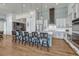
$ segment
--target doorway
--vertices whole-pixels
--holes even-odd
[[[51,24],[55,24],[55,19],[54,21],[55,17],[55,8],[50,8],[49,11],[49,20],[50,18],[49,23]]]

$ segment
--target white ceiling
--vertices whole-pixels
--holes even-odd
[[[20,13],[30,12],[32,10],[38,10],[39,11],[51,8],[55,8],[60,5],[60,6],[69,5],[65,3],[66,4],[62,3],[58,4],[54,3],[0,3],[0,16],[3,16],[9,13],[19,14]]]
[[[9,3],[3,4],[5,3],[0,3],[0,15],[5,15],[9,13],[17,13],[15,14],[19,13],[30,12],[28,11],[35,10],[36,9],[41,10],[42,7],[42,10],[46,8],[49,9],[47,8],[52,8],[56,6],[56,4],[54,3],[41,3],[43,4],[39,3]]]

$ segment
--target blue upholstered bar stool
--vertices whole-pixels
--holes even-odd
[[[29,42],[29,33],[28,32],[24,32],[24,34],[25,44]]]
[[[47,51],[49,51],[49,44],[48,37],[48,33],[44,33],[44,38],[42,42],[42,46],[47,48]]]
[[[38,33],[36,32],[32,32],[33,37],[32,38],[32,47],[34,44],[35,46],[36,44],[38,49],[38,45],[40,44],[40,41],[38,37]]]
[[[44,36],[44,33],[41,32],[39,36],[40,42],[41,50],[42,48],[42,40]]]
[[[19,38],[20,34],[20,33],[17,29],[15,32],[15,42],[19,41],[20,37]]]
[[[48,52],[49,50],[49,46],[48,37],[48,33],[40,33],[42,41],[41,47],[46,47],[47,49]]]
[[[29,33],[28,41],[29,45],[29,47],[32,43],[32,33]]]
[[[20,41],[22,41],[22,45],[25,41],[25,35],[24,31],[21,31],[20,33],[21,39],[20,37]]]
[[[23,31],[19,31],[19,44],[21,41],[23,45]]]

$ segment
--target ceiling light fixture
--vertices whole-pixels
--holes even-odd
[[[40,15],[41,21],[43,19],[42,10],[42,2],[41,5],[41,17]]]

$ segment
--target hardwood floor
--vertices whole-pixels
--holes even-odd
[[[35,45],[34,47],[30,46],[27,44],[25,46],[21,44],[15,43],[12,41],[12,37],[8,36],[7,35],[7,39],[5,36],[3,40],[0,40],[0,56],[46,56],[44,55],[53,56],[72,56],[77,54],[69,47],[69,46],[64,40],[54,39],[53,38],[53,42],[52,47],[51,47],[49,52],[44,48],[42,48],[42,51],[39,47],[38,49]]]

